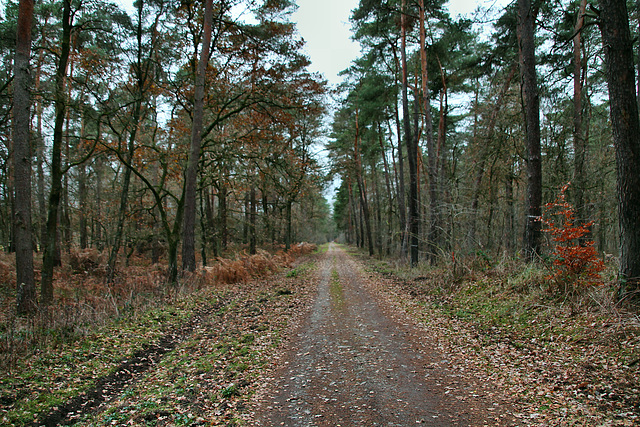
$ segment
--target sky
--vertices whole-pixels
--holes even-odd
[[[297,23],[298,31],[306,43],[305,50],[312,62],[310,70],[316,72],[321,72],[332,85],[338,85],[342,80],[337,74],[351,65],[351,61],[358,57],[360,53],[360,46],[351,37],[349,18],[352,10],[358,6],[360,0],[297,0],[298,9],[292,16],[292,20]],[[449,0],[450,13],[454,16],[461,14],[466,15],[470,14],[480,5],[486,8],[490,6],[500,8],[511,0]]]
[[[337,84],[342,80],[338,76],[339,72],[349,67],[352,61],[360,55],[360,46],[351,39],[349,18],[352,10],[358,6],[359,0],[297,0],[298,9],[292,16],[292,20],[296,22],[298,31],[306,42],[305,49],[311,60],[310,71],[321,72],[330,84]]]
[[[351,26],[349,22],[349,18],[353,9],[357,8],[360,0],[297,0],[298,9],[292,14],[292,21],[295,22],[299,33],[306,43],[304,50],[311,60],[310,70],[314,72],[320,72],[333,86],[337,86],[342,80],[338,73],[348,68],[353,60],[360,56],[360,48],[357,42],[351,39]],[[480,5],[486,8],[493,6],[499,8],[512,0],[449,0],[449,11],[454,16],[461,14],[469,15]],[[114,0],[130,11],[132,0]]]

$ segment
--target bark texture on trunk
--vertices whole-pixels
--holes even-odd
[[[638,106],[635,93],[635,79],[633,57],[633,45],[630,34],[628,13],[625,0],[600,0],[600,26],[606,57],[606,74],[609,90],[610,110],[616,155],[618,206],[620,242],[620,296],[624,298],[630,296],[637,301],[640,300],[640,121],[638,114]]]
[[[541,237],[541,223],[539,219],[541,214],[542,192],[542,178],[540,132],[539,105],[539,96],[537,83],[535,61],[534,14],[530,0],[518,0],[518,33],[522,96],[524,105],[527,154],[527,186],[524,246],[524,253],[527,260],[532,261],[536,259],[539,253]]]
[[[410,264],[412,267],[418,264],[419,244],[419,217],[418,194],[417,150],[417,143],[414,139],[411,128],[411,114],[408,99],[408,73],[406,55],[406,35],[407,29],[406,10],[406,2],[403,0],[402,5],[401,28],[402,33],[401,48],[402,74],[402,99],[405,142],[407,149],[407,156],[409,164],[409,214],[408,218],[409,234],[409,244]]]
[[[204,35],[201,54],[196,73],[196,78],[194,100],[193,119],[190,149],[185,180],[185,198],[183,224],[182,269],[188,271],[194,271],[196,266],[195,251],[196,196],[197,190],[197,175],[200,156],[203,126],[204,102],[204,87],[207,64],[211,42],[212,30],[213,0],[206,0],[203,30]]]
[[[33,264],[31,197],[31,180],[32,158],[30,132],[30,67],[29,63],[31,48],[31,23],[33,18],[34,0],[20,0],[16,41],[16,50],[14,64],[14,84],[13,117],[14,130],[13,141],[14,183],[15,188],[14,215],[14,235],[16,256],[17,294],[17,311],[20,315],[33,313],[36,308],[36,297]]]
[[[585,221],[587,217],[585,206],[584,197],[586,178],[585,174],[586,142],[585,134],[583,130],[582,84],[582,42],[581,33],[584,23],[584,15],[586,8],[587,0],[581,0],[575,27],[575,35],[573,41],[573,50],[574,58],[573,62],[574,110],[573,114],[574,134],[574,182],[575,206],[577,213],[578,221]]]

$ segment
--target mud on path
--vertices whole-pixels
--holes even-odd
[[[395,312],[376,295],[369,280],[356,263],[342,248],[332,244],[319,263],[317,295],[306,321],[301,327],[275,373],[275,379],[262,394],[256,415],[256,425],[317,426],[406,426],[420,424],[448,426],[513,425],[513,419],[507,416],[502,403],[493,399],[485,399],[481,384],[462,377],[447,368],[448,360],[433,349],[435,345],[422,330],[401,314]]]

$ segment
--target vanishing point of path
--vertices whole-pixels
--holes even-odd
[[[367,273],[362,272],[355,261],[341,247],[331,244],[328,251],[319,262],[317,295],[305,323],[301,327],[282,360],[269,396],[264,399],[257,414],[258,426],[412,426],[418,424],[441,426],[456,426],[509,425],[501,416],[502,410],[496,402],[484,401],[476,383],[452,373],[447,369],[448,361],[434,350],[435,343],[430,342],[426,334],[404,317],[398,315],[373,292]]]

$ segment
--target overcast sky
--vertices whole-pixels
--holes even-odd
[[[359,56],[360,48],[351,38],[349,18],[352,10],[358,6],[360,0],[297,0],[298,10],[293,14],[292,19],[296,23],[299,32],[306,42],[306,52],[312,61],[311,70],[321,72],[327,78],[329,82],[335,85],[342,81],[337,74],[350,66],[352,60]],[[451,15],[464,14],[470,14],[480,5],[486,8],[491,6],[500,8],[511,0],[449,0]]]
[[[352,60],[359,56],[360,50],[358,44],[351,39],[349,18],[352,10],[358,6],[360,0],[297,0],[298,10],[293,14],[292,19],[297,25],[298,31],[306,43],[305,50],[312,62],[310,69],[315,72],[321,72],[332,85],[336,85],[342,81],[338,73],[350,66]],[[486,8],[493,6],[499,8],[512,0],[449,0],[450,11],[452,15],[463,14],[470,14],[480,5]],[[115,0],[130,11],[132,0]]]

